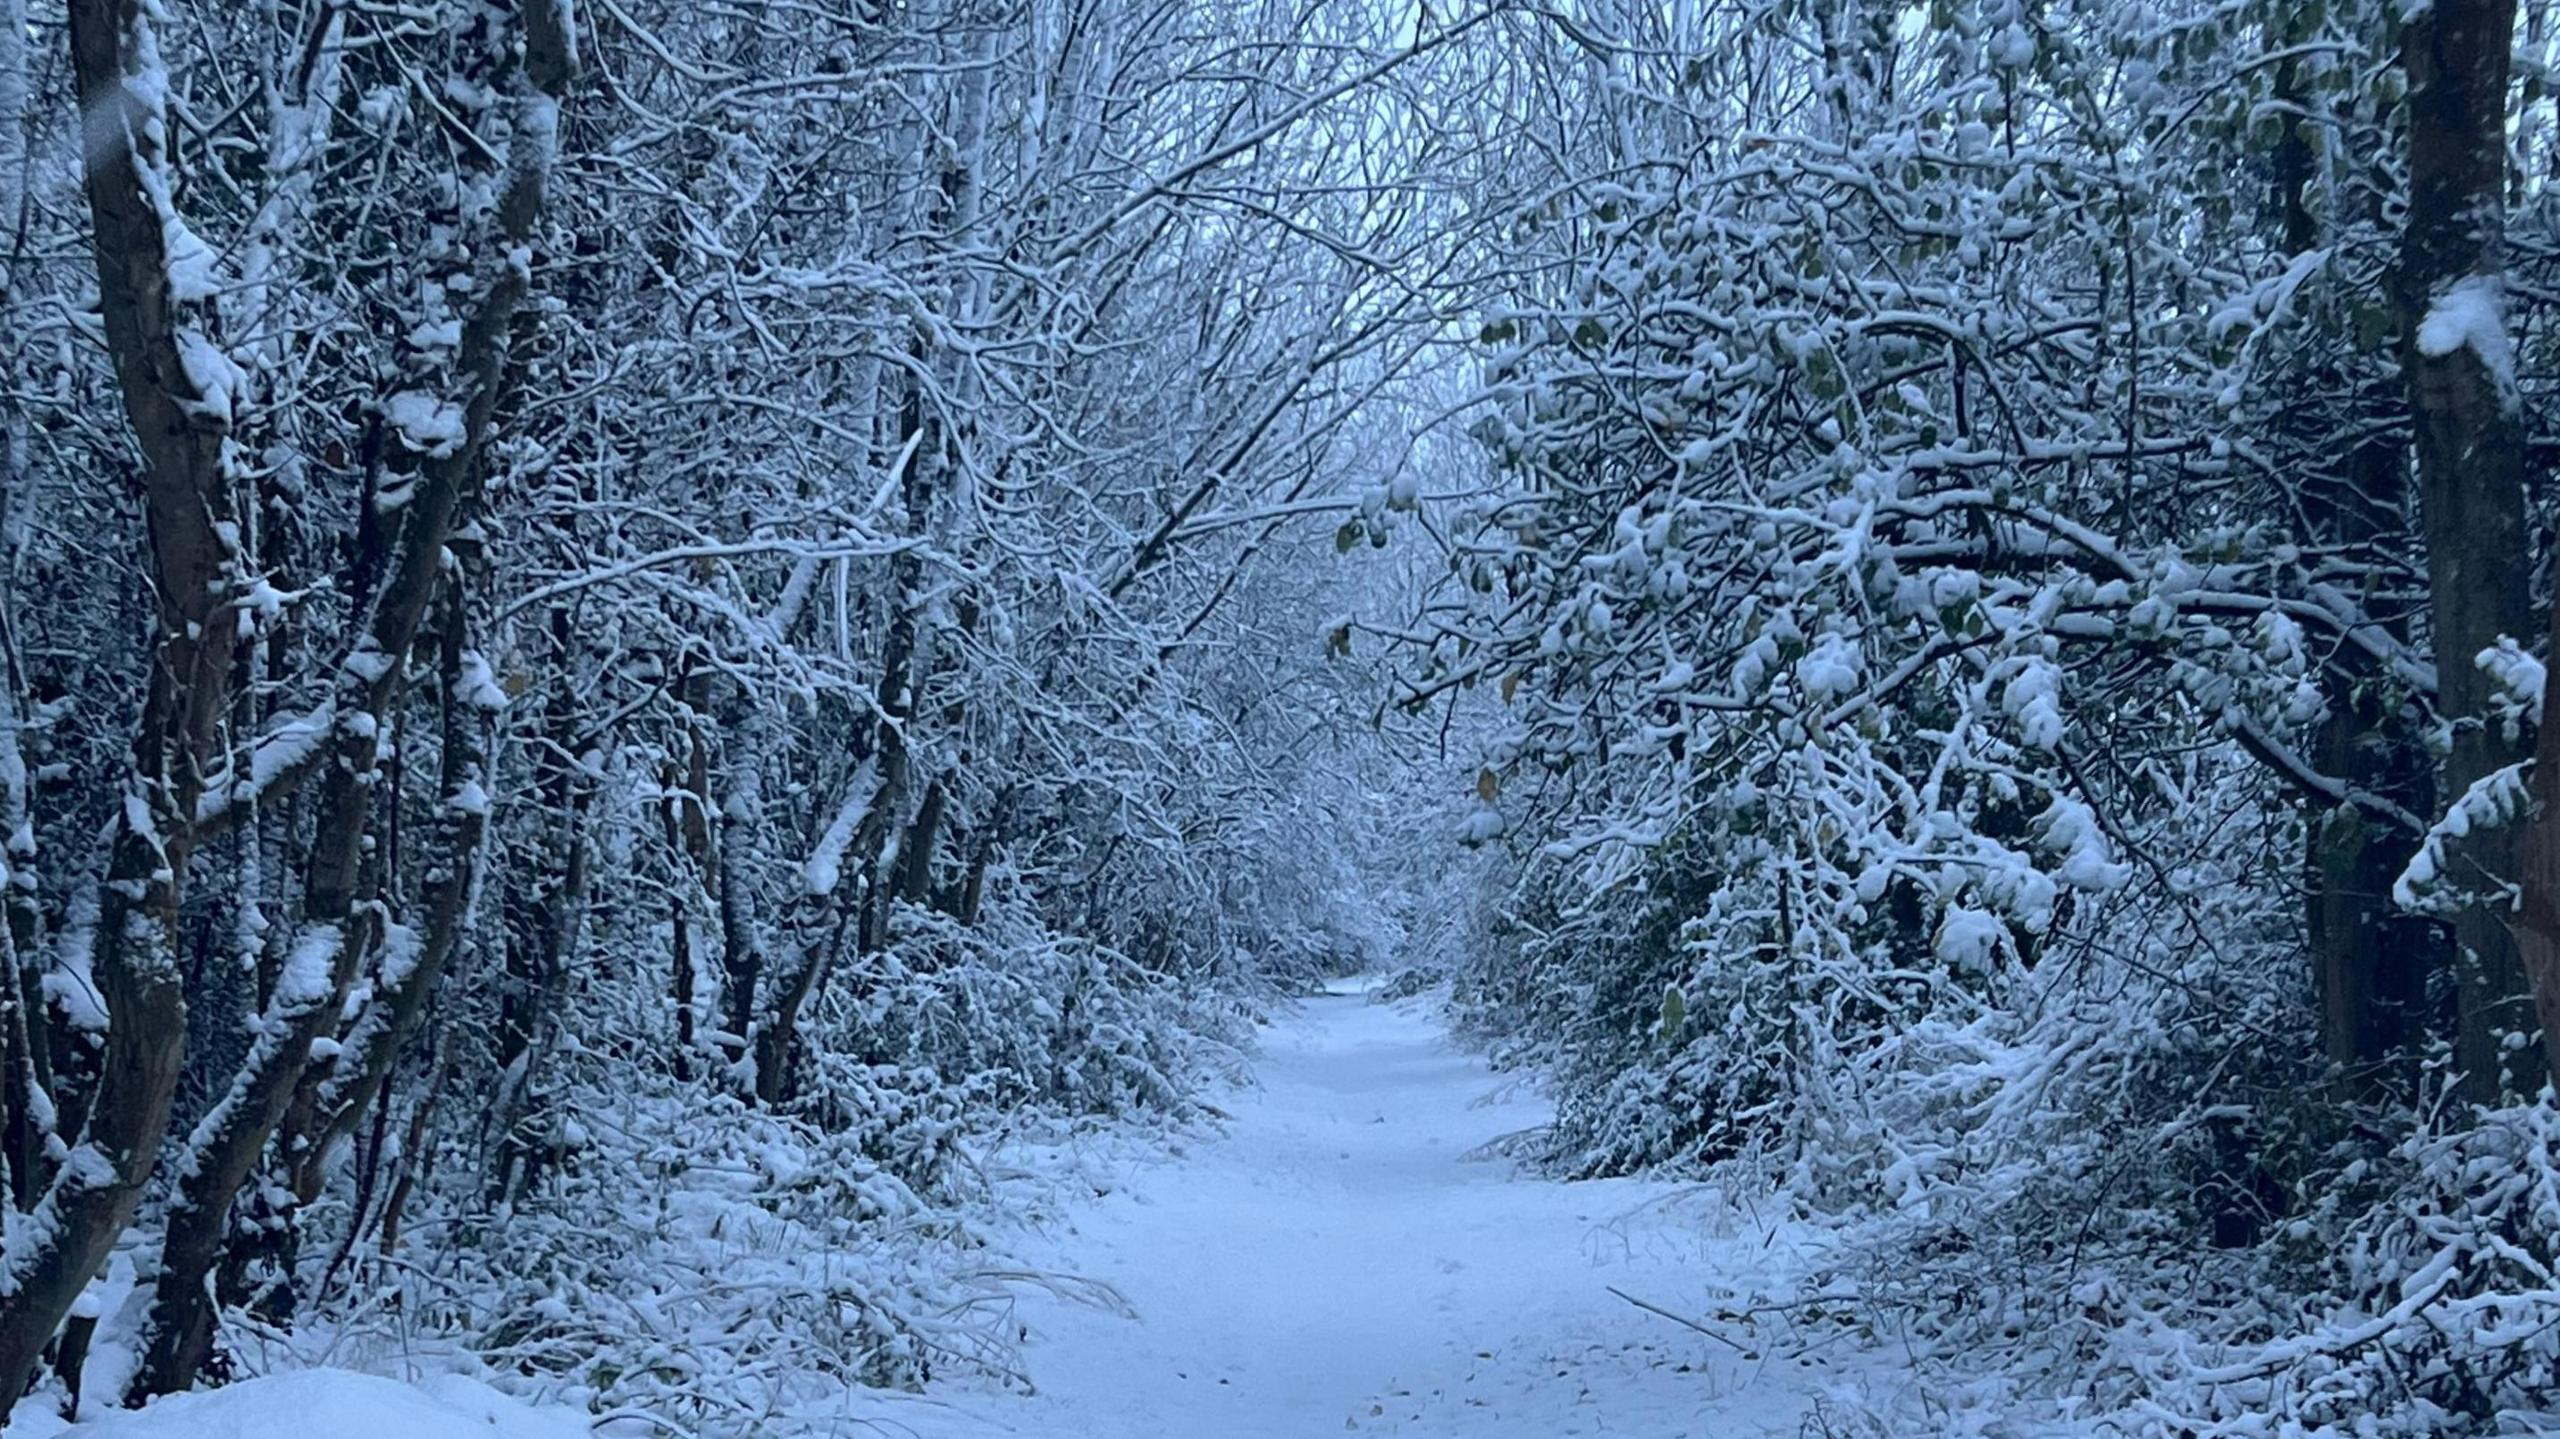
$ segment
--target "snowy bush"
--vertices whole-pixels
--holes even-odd
[[[2496,536],[2441,527],[2474,426],[2430,430],[2430,398],[2458,382],[2510,415],[2549,316],[2465,273],[2437,275],[2429,304],[2398,302],[2390,266],[2433,263],[2437,216],[2403,191],[2432,161],[2392,64],[2414,11],[1957,4],[1913,25],[1882,10],[1670,18],[1716,44],[1628,46],[1585,127],[1553,125],[1549,196],[1507,218],[1503,293],[1475,307],[1481,386],[1466,414],[1483,481],[1438,511],[1449,575],[1417,608],[1404,692],[1417,701],[1474,690],[1484,813],[1466,837],[1513,859],[1500,914],[1452,984],[1462,1015],[1501,1061],[1544,1071],[1559,1105],[1541,1156],[1570,1175],[1670,1169],[1768,1189],[1841,1227],[1826,1309],[1864,1333],[1892,1331],[1970,1379],[2068,1398],[2080,1422],[2161,1436],[2487,1433],[2547,1382],[2548,1163],[2527,1098],[2544,1078],[2512,935],[2527,813],[2528,543],[2512,475],[2492,481]],[[2548,216],[2535,201],[2511,262],[2547,272]],[[2452,593],[2441,566],[2483,544],[2506,558]],[[2469,352],[2479,369],[2407,389],[2408,367]]]

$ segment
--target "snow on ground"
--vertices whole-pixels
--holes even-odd
[[[1859,1355],[1759,1354],[1751,1331],[1721,1324],[1711,1340],[1611,1292],[1696,1314],[1716,1292],[1782,1289],[1816,1239],[1797,1225],[1764,1226],[1711,1191],[1654,1181],[1548,1182],[1474,1152],[1547,1119],[1546,1103],[1456,1050],[1425,1006],[1383,1006],[1348,984],[1309,1002],[1267,1034],[1256,1087],[1231,1094],[1223,1132],[1128,1163],[1070,1165],[1084,1188],[1049,1231],[1025,1237],[1021,1256],[1063,1281],[1026,1285],[1018,1312],[1034,1393],[949,1387],[924,1396],[876,1395],[772,1434],[943,1439],[1303,1439],[1348,1433],[1477,1439],[1747,1439],[1835,1432],[1813,1413],[1838,1394],[1837,1414],[1870,1408],[1885,1368]],[[283,1373],[69,1426],[27,1405],[24,1439],[561,1439],[680,1432],[634,1417],[591,1425],[587,1416],[525,1407],[470,1379],[429,1375],[414,1386],[339,1370]],[[1127,1303],[1095,1302],[1097,1283]]]
[[[216,1390],[172,1396],[136,1413],[110,1409],[66,1428],[43,1406],[30,1401],[10,1428],[12,1439],[293,1439],[595,1439],[588,1415],[530,1408],[473,1381],[449,1375],[428,1379],[417,1386],[341,1370],[298,1371],[254,1379]]]
[[[1611,1286],[1677,1311],[1713,1287],[1791,1268],[1807,1235],[1784,1227],[1767,1233],[1711,1195],[1665,1182],[1607,1181],[1571,1185],[1518,1176],[1506,1161],[1469,1158],[1471,1150],[1545,1120],[1547,1107],[1456,1050],[1424,1009],[1378,1005],[1347,986],[1307,1004],[1268,1034],[1257,1089],[1234,1095],[1227,1132],[1153,1164],[1071,1214],[1033,1258],[1116,1288],[1135,1316],[1043,1295],[1023,1300],[1033,1394],[943,1393],[899,1405],[875,1422],[916,1439],[1073,1436],[1077,1439],[1302,1439],[1345,1432],[1480,1439],[1558,1439],[1576,1435],[1724,1439],[1823,1432],[1804,1418],[1831,1390],[1872,1390],[1871,1363],[1758,1357],[1695,1334],[1612,1295]]]

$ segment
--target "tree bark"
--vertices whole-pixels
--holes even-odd
[[[191,313],[207,296],[173,281],[171,253],[172,237],[186,234],[173,212],[165,147],[169,123],[155,84],[133,82],[156,53],[143,0],[70,0],[68,41],[82,121],[85,182],[108,349],[142,463],[139,477],[156,601],[149,683],[109,855],[90,961],[93,980],[112,1020],[84,1136],[41,1196],[26,1229],[31,1241],[0,1272],[0,1423],[24,1391],[47,1342],[126,1226],[157,1158],[183,1060],[187,1014],[174,944],[193,817],[229,698],[237,627],[230,605],[239,580],[228,446],[231,410],[214,342]]]
[[[2320,1008],[2323,1046],[2349,1099],[2379,1099],[2412,1081],[2428,976],[2440,962],[2441,926],[2395,907],[2391,887],[2415,850],[2419,836],[2391,826],[2351,802],[2313,808],[2306,821],[2305,917]],[[2404,455],[2397,445],[2378,437],[2358,445],[2337,464],[2320,447],[2336,429],[2339,400],[2351,416],[2362,397],[2354,375],[2327,366],[2296,377],[2288,415],[2307,411],[2315,428],[2295,439],[2310,459],[2298,496],[2308,546],[2386,574],[2384,547],[2401,536],[2408,485]],[[2383,796],[2413,815],[2432,811],[2431,768],[2388,676],[2366,651],[2342,644],[2320,671],[2326,710],[2305,756],[2315,770],[2356,790]],[[2318,163],[2299,59],[2287,58],[2277,69],[2274,94],[2285,116],[2274,153],[2275,207],[2289,257],[2307,254],[2321,243],[2322,221],[2310,205]],[[2288,19],[2281,40],[2295,46],[2311,38],[2300,16]],[[2406,627],[2382,618],[2403,640]]]
[[[928,785],[915,820],[911,826],[901,854],[904,871],[900,895],[909,904],[922,904],[930,895],[934,860],[939,844],[947,802],[945,785],[938,779]]]
[[[696,666],[684,670],[674,689],[681,722],[682,761],[670,754],[662,769],[662,815],[671,864],[672,990],[676,1011],[676,1040],[672,1068],[679,1080],[691,1079],[698,1042],[698,960],[693,935],[694,900],[683,889],[688,876],[696,890],[707,890],[716,871],[710,816],[710,747],[703,730],[708,700],[708,670]]]
[[[2445,927],[2429,917],[2401,911],[2392,900],[2392,886],[2416,850],[2418,837],[2349,802],[2314,811],[2307,824],[2305,915],[2321,1012],[2323,1045],[2349,1099],[2377,1099],[2407,1090],[2423,1036],[2428,977],[2444,965]],[[2314,769],[2359,791],[2385,797],[2410,814],[2427,814],[2434,808],[2431,766],[2412,723],[2402,716],[2405,699],[2366,651],[2342,645],[2321,672],[2327,710],[2305,755]],[[2357,449],[2341,475],[2315,475],[2305,482],[2303,500],[2314,543],[2343,549],[2351,559],[2370,560],[2396,517],[2404,487],[2401,457],[2393,447],[2375,442]]]
[[[422,888],[417,961],[404,973],[381,976],[375,997],[343,1041],[339,1056],[328,1070],[307,1073],[280,1141],[289,1169],[289,1187],[297,1203],[308,1204],[321,1193],[331,1155],[354,1131],[393,1071],[401,1048],[415,1031],[461,935],[479,875],[489,811],[483,806],[445,805],[437,816],[434,860]],[[442,667],[445,693],[441,785],[449,796],[488,785],[487,711],[470,678],[478,657],[468,648],[468,602],[461,583],[448,584],[443,604]]]
[[[2524,426],[2505,336],[2481,334],[2479,324],[2428,323],[2448,296],[2467,289],[2503,332],[2505,122],[2514,16],[2514,0],[2443,0],[2417,10],[2402,28],[2402,61],[2408,78],[2409,202],[2402,251],[2402,359],[2414,424],[2440,714],[2454,726],[2441,795],[2456,804],[2475,782],[2525,757],[2527,741],[2508,737],[2489,712],[2495,683],[2475,661],[2503,636],[2522,639],[2531,631]],[[2455,1050],[2467,1098],[2489,1104],[2512,1088],[2538,1088],[2545,1070],[2530,1036],[2532,1017],[2506,896],[2518,870],[2519,827],[2478,825],[2448,846],[2449,879],[2467,892],[2453,912],[2458,1023]]]
[[[316,1043],[334,1026],[343,998],[374,938],[395,939],[404,970],[418,968],[420,935],[363,912],[364,841],[372,818],[380,732],[402,700],[407,659],[440,584],[447,539],[477,500],[479,451],[494,418],[515,310],[526,288],[515,266],[500,264],[477,278],[486,300],[466,324],[454,374],[466,423],[461,443],[435,451],[418,449],[393,425],[390,463],[408,500],[394,507],[367,506],[366,547],[357,559],[360,595],[368,602],[357,640],[338,668],[333,755],[325,768],[299,934],[249,1054],[225,1096],[197,1124],[168,1214],[160,1264],[135,1372],[124,1396],[130,1405],[189,1387],[211,1352],[215,1316],[206,1280],[219,1259],[230,1206],[292,1103]],[[507,239],[529,240],[548,172],[551,119],[530,111],[553,105],[566,80],[565,61],[540,49],[544,26],[528,21],[525,65],[533,84],[519,78],[518,120],[499,220]],[[493,76],[512,70],[514,29],[489,16],[481,47]],[[485,794],[448,797],[449,808],[486,808]]]
[[[490,1188],[491,1201],[503,1205],[522,1193],[538,1175],[547,1149],[533,1137],[538,1075],[558,1033],[579,938],[583,934],[590,883],[589,814],[598,786],[577,752],[586,723],[572,686],[564,681],[553,689],[546,719],[550,734],[535,765],[540,851],[517,872],[545,872],[506,904],[505,980],[494,1053],[502,1078],[491,1107],[497,1118],[499,1139]],[[577,643],[565,607],[552,614],[551,635],[564,674],[574,674]]]

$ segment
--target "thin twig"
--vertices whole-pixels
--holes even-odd
[[[1725,1345],[1748,1358],[1752,1356],[1747,1348],[1702,1323],[1627,1293],[1613,1286],[1606,1286],[1607,1292],[1642,1310],[1674,1322]]]

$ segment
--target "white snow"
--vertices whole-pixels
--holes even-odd
[[[2415,344],[2422,355],[2439,359],[2467,346],[2473,350],[2503,395],[2513,398],[2516,388],[2514,353],[2506,331],[2504,287],[2495,276],[2472,276],[2456,283],[2436,297],[2419,326]]]
[[[1100,1179],[1044,1257],[1058,1269],[1107,1283],[1129,1302],[1135,1318],[1037,1293],[1021,1305],[1034,1395],[960,1393],[900,1405],[876,1422],[908,1439],[1063,1436],[1079,1439],[1300,1439],[1343,1433],[1507,1439],[1794,1435],[1815,1398],[1865,1376],[1771,1355],[1741,1328],[1726,1330],[1753,1358],[1633,1306],[1610,1288],[1694,1317],[1713,1285],[1787,1271],[1808,1235],[1786,1224],[1766,1232],[1711,1192],[1661,1181],[1557,1182],[1520,1176],[1502,1159],[1470,1159],[1470,1150],[1546,1120],[1547,1106],[1453,1049],[1433,1017],[1413,1006],[1387,1007],[1344,985],[1268,1033],[1258,1089],[1234,1096],[1228,1132],[1131,1177]]]
[[[458,349],[462,342],[462,323],[458,318],[446,317],[441,319],[422,321],[412,328],[407,337],[410,345],[420,350]]]
[[[876,761],[866,759],[846,787],[844,801],[803,867],[804,892],[813,897],[829,896],[839,883],[846,850],[877,796]]]
[[[297,1439],[594,1439],[586,1415],[528,1407],[476,1382],[454,1376],[433,1376],[414,1386],[388,1379],[338,1370],[306,1370],[248,1380],[220,1389],[169,1397],[135,1413],[102,1406],[82,1422],[66,1426],[44,1404],[22,1404],[11,1425],[12,1439]]]
[[[2542,719],[2547,672],[2546,665],[2509,637],[2501,636],[2497,644],[2480,652],[2475,658],[2476,665],[2489,674],[2499,687],[2501,710],[2512,711],[2508,728],[2514,730],[2514,719],[2520,718],[2538,726]]]
[[[2392,887],[2394,903],[2421,913],[2441,913],[2460,900],[2446,883],[2453,869],[2451,846],[2474,832],[2504,826],[2530,810],[2531,796],[2527,765],[2521,763],[2501,767],[2473,782],[2430,829]]]
[[[1811,650],[1796,663],[1796,675],[1807,694],[1818,699],[1853,692],[1860,683],[1863,659],[1855,644],[1838,635],[1826,634],[1816,639]]]
[[[2006,927],[1999,918],[1985,911],[1955,903],[1947,908],[1936,937],[1935,952],[1959,974],[1984,974],[1991,972],[1993,958],[2006,934]]]
[[[378,684],[393,671],[394,658],[375,647],[368,641],[366,645],[351,652],[342,664],[344,671],[366,685]]]
[[[228,426],[236,420],[238,405],[249,384],[246,374],[227,352],[199,330],[189,327],[178,330],[173,338],[183,367],[197,398],[193,403],[207,415]]]
[[[342,926],[332,923],[311,924],[296,941],[277,980],[274,1004],[278,1010],[305,1008],[328,998],[335,990],[335,968],[346,940]]]
[[[423,391],[405,390],[392,395],[386,403],[386,417],[409,447],[429,457],[445,457],[459,449],[465,437],[464,417],[460,407]]]
[[[508,696],[484,656],[479,651],[466,651],[461,657],[461,665],[456,687],[457,697],[467,704],[489,713],[497,713],[507,708]]]
[[[2018,721],[2022,739],[2033,748],[2050,751],[2058,748],[2068,728],[2059,702],[2063,675],[2058,667],[2040,658],[2029,658],[2009,681],[2003,696],[2003,709]]]
[[[197,806],[196,821],[206,825],[221,817],[233,805],[253,802],[271,790],[280,776],[309,759],[331,734],[337,721],[334,709],[326,705],[309,714],[287,716],[254,742],[249,755],[249,772],[245,779],[232,770],[221,771],[208,782]]]

